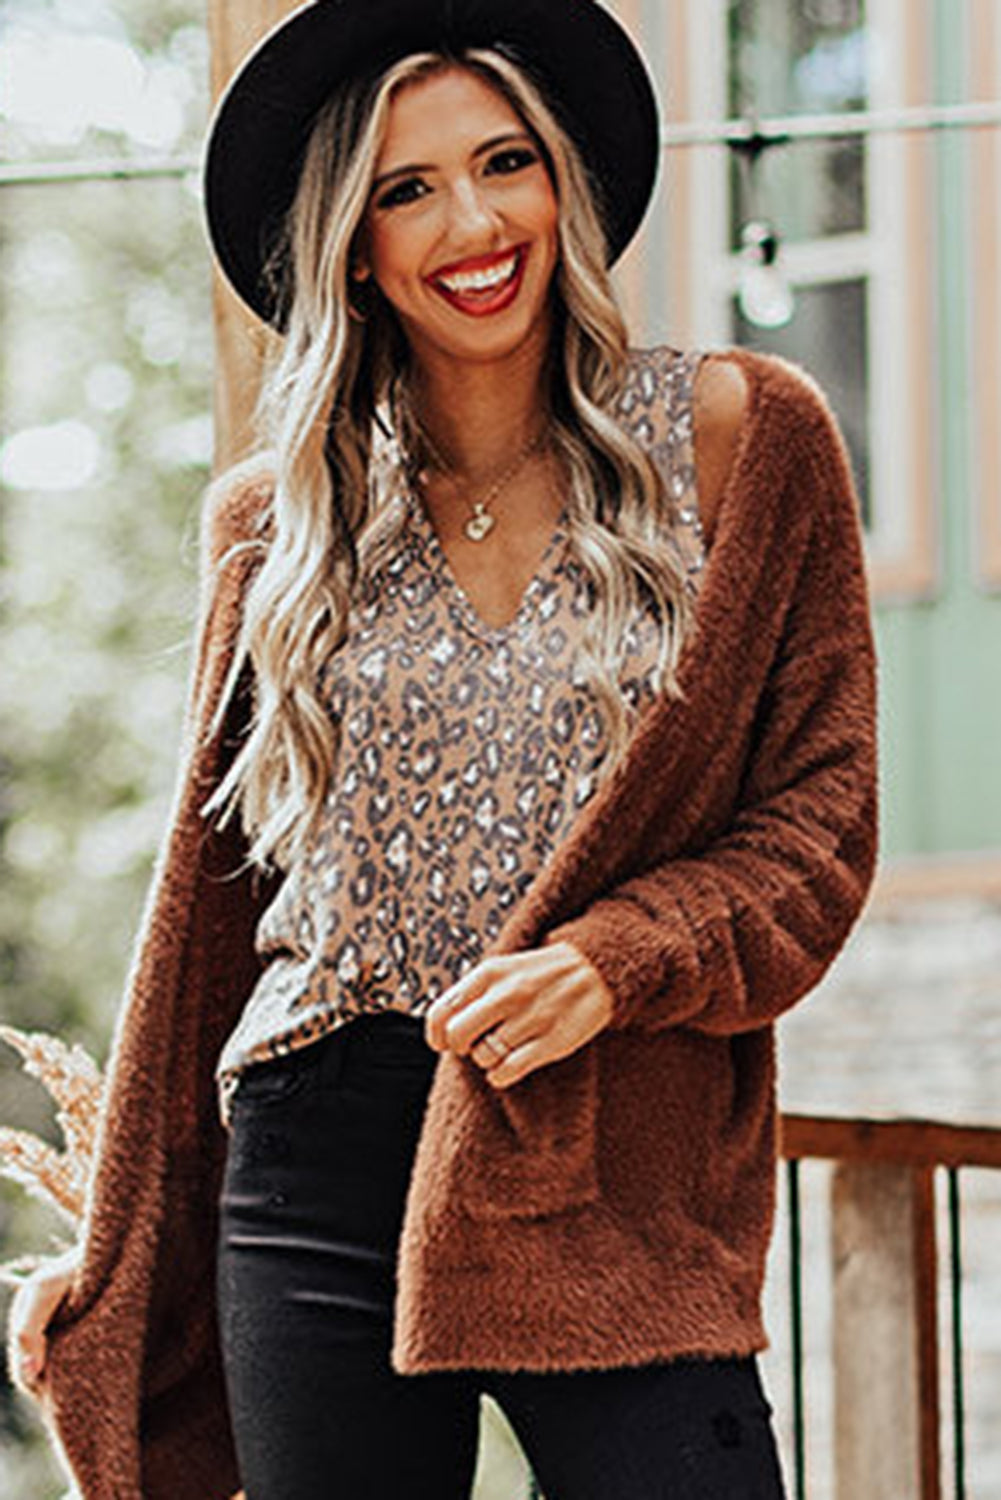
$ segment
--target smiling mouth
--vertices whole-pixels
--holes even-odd
[[[518,270],[520,252],[516,250],[490,268],[466,272],[457,272],[447,275],[440,275],[434,279],[446,289],[460,295],[465,295],[478,292],[494,292],[511,281]]]
[[[490,264],[440,273],[429,278],[430,284],[454,306],[468,312],[489,312],[499,310],[513,301],[520,287],[527,255],[526,247],[522,246]]]

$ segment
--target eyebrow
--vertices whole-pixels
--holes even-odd
[[[419,174],[435,170],[434,164],[412,164],[395,168],[380,176],[373,184],[373,190],[377,191],[388,182],[396,178]],[[507,132],[481,143],[473,153],[473,159],[478,158],[504,144],[516,141],[532,141],[528,132]]]

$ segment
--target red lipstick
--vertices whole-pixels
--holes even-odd
[[[426,279],[427,283],[453,307],[468,316],[479,317],[492,316],[507,309],[516,299],[522,286],[529,247],[522,245],[506,251],[464,260],[441,268]],[[513,259],[512,275],[494,287],[478,288],[469,287],[459,288],[447,286],[444,279],[487,272]]]

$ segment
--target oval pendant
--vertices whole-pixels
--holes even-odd
[[[480,511],[467,522],[465,528],[465,534],[471,541],[479,542],[485,539],[493,529],[496,523],[494,517],[485,512]]]

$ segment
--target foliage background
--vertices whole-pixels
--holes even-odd
[[[195,588],[197,513],[211,455],[212,338],[208,260],[195,185],[175,178],[5,188],[0,233],[0,632],[0,890],[0,1017],[17,1025],[57,1032],[104,1057],[155,848],[168,808],[185,681]],[[207,44],[200,0],[4,0],[0,7],[0,157],[12,161],[198,154],[208,106]],[[5,1382],[0,1388],[0,1492],[14,1500],[49,1500],[63,1487],[33,1413]],[[0,1259],[45,1246],[60,1226],[16,1188],[0,1185]],[[53,1135],[52,1117],[39,1086],[23,1080],[7,1048],[0,1059],[0,1114],[5,1122]]]

